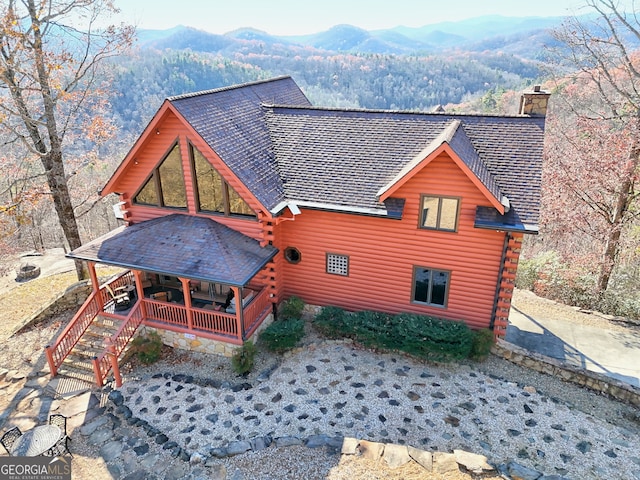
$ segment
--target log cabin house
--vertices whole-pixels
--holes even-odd
[[[92,324],[106,318],[115,326],[103,353],[92,356],[92,369],[99,385],[111,370],[119,383],[117,358],[140,325],[158,330],[166,344],[228,355],[270,321],[280,301],[296,294],[309,304],[338,306],[350,310],[377,310],[392,313],[411,312],[464,321],[473,328],[492,328],[497,337],[505,334],[522,236],[538,232],[545,111],[549,95],[538,88],[523,95],[519,114],[511,116],[490,116],[313,107],[290,76],[167,98],[102,191],[102,196],[118,194],[122,226],[70,253],[69,257],[87,262],[95,289],[56,343],[46,348],[53,375],[73,349],[78,349]],[[126,273],[98,287],[96,263],[125,267]]]

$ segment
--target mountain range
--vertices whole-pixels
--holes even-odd
[[[486,16],[455,22],[444,22],[416,28],[400,26],[390,29],[369,31],[350,25],[337,25],[326,31],[313,34],[297,36],[275,36],[263,31],[249,28],[240,29],[221,35],[185,26],[179,26],[165,30],[139,30],[139,43],[142,48],[168,49],[225,54],[235,51],[266,53],[310,49],[324,51],[352,53],[424,55],[444,53],[451,50],[461,50],[475,52],[490,50],[519,55],[529,58],[538,58],[541,47],[553,43],[549,30],[561,24],[563,17],[519,17]]]

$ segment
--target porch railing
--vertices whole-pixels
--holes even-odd
[[[244,322],[243,328],[244,332],[244,338],[250,337],[258,327],[271,310],[272,308],[272,304],[269,297],[269,291],[267,288],[263,288],[257,295],[251,303],[244,308],[243,316]]]
[[[103,284],[98,291],[91,293],[85,302],[53,344],[45,346],[45,353],[50,369],[52,376],[56,375],[59,367],[77,343],[98,314],[103,311],[104,306],[110,302],[111,298]],[[108,283],[112,289],[126,284],[133,281],[133,274],[129,271],[125,272]]]
[[[182,305],[152,300],[145,298],[143,301],[145,305],[147,319],[159,321],[161,322],[186,328],[188,327],[187,318],[186,307]]]
[[[145,298],[143,302],[146,310],[146,319],[152,323],[157,322],[164,328],[174,329],[190,333],[211,335],[225,341],[237,344],[242,344],[243,340],[253,333],[271,310],[271,305],[267,289],[262,289],[250,303],[244,307],[243,314],[244,323],[241,327],[243,331],[239,331],[237,318],[235,314],[196,308],[191,308],[192,322],[192,329],[189,329],[187,313],[187,308],[183,305],[156,301]]]
[[[231,314],[220,312],[197,309],[193,309],[193,328],[207,332],[222,335],[226,335],[238,338],[238,332],[236,316]]]
[[[58,337],[53,345],[46,345],[45,352],[52,376],[56,375],[58,369],[64,360],[74,347],[97,315],[102,309],[103,305],[99,292],[92,292],[83,305],[60,335]]]
[[[110,370],[113,371],[117,388],[122,385],[118,362],[119,357],[135,334],[138,328],[144,319],[143,310],[140,301],[131,310],[129,314],[117,331],[110,337],[105,340],[106,349],[102,354],[92,360],[96,382],[100,386],[102,386]]]
[[[141,323],[149,321],[151,326],[160,323],[162,327],[186,333],[192,333],[240,345],[245,339],[252,335],[270,311],[271,307],[268,291],[265,287],[258,292],[252,301],[243,309],[243,323],[240,327],[235,314],[195,308],[191,308],[192,325],[189,329],[187,309],[184,305],[169,303],[143,298],[134,306],[117,332],[105,342],[110,349],[92,361],[97,384],[102,385],[111,369],[118,383],[119,379],[117,360]],[[45,346],[45,352],[52,376],[56,375],[60,366],[78,342],[89,326],[99,314],[122,318],[117,312],[109,313],[105,311],[113,300],[105,285],[109,285],[113,291],[122,286],[134,283],[134,275],[128,271],[101,286],[96,292],[92,292],[85,302],[53,344]]]

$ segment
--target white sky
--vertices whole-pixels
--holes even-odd
[[[133,0],[114,0],[121,11],[121,19],[142,29],[167,29],[181,24],[214,33],[222,34],[243,27],[252,27],[274,35],[291,35],[317,33],[338,24],[349,24],[369,30],[392,28],[399,25],[417,27],[444,21],[454,21],[487,15],[500,15],[513,17],[536,16],[560,16],[585,13],[583,0],[355,0]]]

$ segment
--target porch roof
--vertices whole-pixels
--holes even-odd
[[[114,230],[88,243],[69,253],[66,257],[118,266],[130,269],[149,271],[162,274],[198,280],[222,283],[237,286],[244,286],[274,257],[278,250],[272,246],[261,247],[257,241],[208,218],[177,214],[172,214]]]

